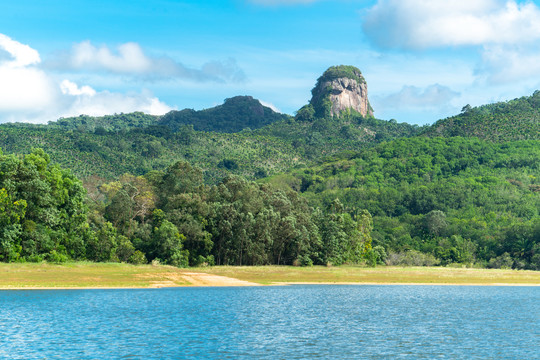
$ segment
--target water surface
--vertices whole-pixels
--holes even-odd
[[[204,358],[227,359],[526,359],[539,359],[540,329],[540,287],[416,286],[298,285],[281,287],[189,288],[119,290],[52,290],[0,291],[0,358],[23,359],[182,359]]]

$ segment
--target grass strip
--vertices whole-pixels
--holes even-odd
[[[265,285],[313,283],[326,284],[352,283],[367,284],[439,284],[472,285],[533,285],[540,286],[540,271],[430,267],[382,267],[370,268],[354,266],[325,267],[321,266],[305,267],[279,266],[223,266],[181,269],[169,266],[136,265],[110,263],[75,262],[58,265],[46,263],[0,264],[0,289],[63,288],[142,288],[184,286],[193,285],[182,274],[204,273],[228,277]],[[225,286],[217,282],[215,284],[205,282],[204,286]]]
[[[536,271],[512,270],[433,267],[383,267],[370,268],[355,266],[325,267],[321,266],[305,267],[277,266],[235,267],[231,266],[201,268],[200,270],[208,273],[236,278],[261,284],[292,283],[361,283],[384,284],[446,284],[469,285],[496,285],[500,284],[517,285],[540,285],[540,272]]]

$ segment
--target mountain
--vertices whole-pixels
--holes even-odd
[[[190,109],[186,109],[179,111],[172,111],[166,114],[159,119],[159,124],[166,126],[176,132],[182,125],[193,125],[193,128],[198,131],[212,131],[230,133],[239,132],[245,129],[257,129],[274,122],[287,119],[290,116],[275,112],[270,108],[261,104],[259,101],[250,96],[238,96],[226,99],[223,105],[199,111]]]
[[[0,147],[7,153],[24,153],[33,148],[44,148],[53,161],[72,170],[79,177],[85,179],[96,176],[111,180],[125,173],[141,175],[153,170],[162,170],[175,161],[182,160],[204,169],[205,181],[213,184],[229,173],[253,179],[286,172],[293,168],[305,167],[338,159],[346,159],[367,148],[397,139],[415,137],[419,135],[451,137],[456,135],[494,140],[539,139],[539,115],[540,93],[507,102],[488,105],[475,108],[466,107],[462,114],[438,122],[432,126],[420,127],[392,120],[387,121],[374,118],[367,97],[367,86],[360,70],[351,66],[338,66],[330,68],[317,80],[310,103],[298,110],[295,117],[276,113],[248,95],[229,98],[220,106],[200,111],[189,110],[175,111],[160,117],[140,113],[120,114],[97,117],[82,115],[77,117],[60,119],[47,125],[0,124]]]
[[[162,116],[155,116],[137,112],[126,114],[118,114],[95,117],[84,115],[74,117],[62,118],[54,122],[48,122],[51,127],[87,132],[116,132],[136,128],[142,128],[150,126],[164,126],[175,132],[187,125],[192,125],[195,131],[211,131],[227,133],[239,132],[245,129],[257,129],[274,122],[289,119],[289,115],[278,113],[263,105],[256,99],[250,96],[237,96],[225,99],[224,104],[199,111],[191,109],[186,109],[179,111],[172,111]]]
[[[317,81],[316,85],[312,91],[312,98],[310,103],[319,117],[330,117],[334,116],[339,117],[343,112],[350,111],[356,112],[363,116],[373,116],[373,110],[369,102],[367,92],[367,84],[360,70],[353,66],[340,65],[329,67]]]
[[[461,114],[438,121],[430,127],[425,129],[424,134],[430,136],[438,136],[449,137],[453,136],[476,137],[496,141],[522,140],[533,139],[540,140],[540,91],[536,91],[531,96],[519,98],[505,102],[500,102],[476,107],[472,107],[468,105],[464,107]]]
[[[125,173],[141,175],[153,170],[162,170],[175,161],[182,160],[203,168],[206,182],[214,183],[230,173],[254,179],[283,172],[294,167],[300,167],[337,156],[341,157],[377,143],[403,137],[415,136],[421,130],[418,126],[376,119],[368,114],[364,116],[353,108],[347,108],[338,116],[316,117],[311,104],[300,109],[295,117],[277,113],[249,96],[237,96],[225,100],[223,105],[200,111],[191,110],[173,111],[160,117],[148,115],[139,112],[95,117],[85,115],[60,119],[47,125],[15,124],[0,124],[0,148],[9,153],[23,153],[33,148],[44,148],[54,162],[71,169],[78,176],[84,179],[96,176],[107,179],[113,179]],[[350,80],[359,90],[354,96],[367,95],[360,72],[357,68],[340,66],[328,69],[319,80],[317,88],[327,81],[344,83]],[[351,92],[343,98],[353,99]],[[336,106],[344,107],[344,103],[336,102]],[[313,104],[317,106],[317,100],[312,100]]]

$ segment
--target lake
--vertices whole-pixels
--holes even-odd
[[[540,359],[540,287],[420,286],[300,285],[279,287],[179,288],[148,289],[0,291],[0,358],[19,359],[345,359]]]

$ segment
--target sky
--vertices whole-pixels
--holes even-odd
[[[44,123],[60,118],[84,114],[96,116],[137,111],[159,115],[174,109],[192,108],[198,110],[219,105],[227,98],[239,95],[250,95],[278,111],[292,115],[309,101],[317,78],[331,65],[354,65],[361,70],[368,83],[368,95],[377,118],[422,125],[456,114],[467,104],[474,106],[530,95],[540,87],[540,1],[497,0],[155,0],[19,0],[3,2],[0,14],[0,122],[21,122]]]

